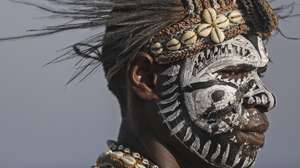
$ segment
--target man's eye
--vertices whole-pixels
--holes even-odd
[[[249,72],[250,71],[243,71],[227,70],[222,70],[224,71],[220,71],[219,70],[218,75],[220,75],[222,79],[242,79],[248,76]]]
[[[221,70],[217,71],[217,74],[223,79],[241,79],[246,78],[249,74],[254,68],[252,67],[240,66],[237,66],[233,67],[227,67]]]

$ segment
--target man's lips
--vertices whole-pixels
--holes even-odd
[[[260,147],[262,147],[264,145],[265,139],[265,135],[261,133],[255,132],[249,132],[237,131],[236,134],[237,139],[238,143],[243,144],[245,143]]]
[[[265,136],[264,134],[267,130],[269,126],[269,123],[265,114],[259,111],[255,108],[249,108],[251,109],[247,109],[247,111],[249,114],[249,121],[245,124],[238,130],[236,132],[237,141],[240,143],[246,143],[260,147],[262,147],[264,144],[265,140]]]

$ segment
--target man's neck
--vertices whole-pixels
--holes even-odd
[[[170,137],[169,130],[163,127],[161,121],[160,123],[161,118],[158,114],[156,106],[154,107],[153,103],[145,102],[140,99],[134,94],[129,94],[127,101],[128,105],[125,114],[127,114],[126,118],[122,122],[118,139],[119,143],[123,143],[124,145],[128,145],[133,150],[138,152],[150,160],[161,168],[213,168],[193,154],[188,150],[179,142],[172,137]]]
[[[154,163],[158,165],[161,168],[180,168],[180,167],[175,158],[165,147],[165,146],[160,143],[156,139],[156,138],[144,135],[140,135],[139,137],[135,137],[139,135],[136,135],[129,127],[127,123],[126,125],[126,120],[124,120],[121,125],[121,126],[118,139],[118,143],[123,144],[131,148],[131,150],[135,151],[141,154],[145,157],[149,159]]]

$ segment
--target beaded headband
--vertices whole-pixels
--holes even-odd
[[[169,26],[163,29],[152,37],[146,48],[146,52],[153,56],[158,64],[164,64],[176,61],[192,56],[204,49],[218,44],[242,34],[246,34],[250,32],[256,33],[256,34],[265,38],[269,37],[273,31],[277,28],[278,20],[276,15],[270,5],[266,0],[189,0],[182,0],[184,5],[187,9],[188,13],[184,19],[177,23]]]

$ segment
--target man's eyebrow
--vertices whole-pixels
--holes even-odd
[[[226,66],[226,67],[219,70],[218,72],[234,71],[250,71],[256,68],[254,65],[248,64],[239,64],[237,65],[232,65]]]
[[[228,85],[234,88],[238,87],[234,84],[229,82],[221,81],[209,80],[211,81],[202,82],[198,82],[192,83],[184,87],[183,87],[181,91],[184,92],[189,93],[194,91],[195,90],[201,89],[205,89],[212,86],[217,85]]]

